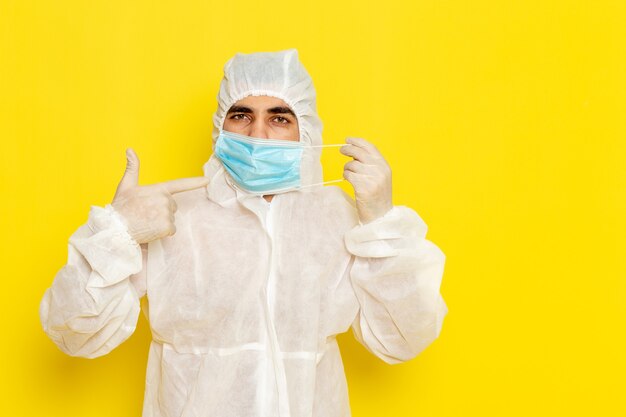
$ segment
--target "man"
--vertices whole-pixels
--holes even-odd
[[[92,206],[88,222],[70,237],[68,261],[45,294],[39,309],[44,330],[66,354],[91,358],[106,354],[130,336],[135,328],[142,298],[153,336],[148,359],[143,416],[279,417],[337,417],[350,415],[346,382],[336,336],[352,327],[355,337],[373,354],[391,364],[411,359],[438,337],[447,308],[439,292],[445,256],[425,238],[426,226],[412,209],[391,204],[391,171],[378,149],[363,139],[350,137],[340,151],[353,159],[345,165],[344,177],[354,186],[356,203],[337,187],[323,186],[319,155],[322,126],[315,109],[315,92],[310,78],[293,49],[270,53],[237,54],[224,67],[213,131],[214,153],[204,167],[204,177],[183,179],[149,186],[138,186],[139,161],[133,150],[127,150],[128,165],[112,203],[103,208]],[[254,187],[273,191],[249,191]]]

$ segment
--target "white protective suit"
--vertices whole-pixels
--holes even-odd
[[[391,364],[412,359],[439,336],[447,307],[439,292],[445,255],[425,237],[427,226],[413,210],[398,205],[379,219],[361,226],[353,201],[340,188],[326,185],[278,195],[270,202],[234,189],[219,160],[212,156],[204,167],[204,173],[213,179],[207,187],[176,194],[176,234],[139,246],[129,234],[122,217],[110,206],[91,208],[87,222],[70,237],[68,260],[41,301],[40,315],[45,332],[66,354],[91,358],[104,355],[126,340],[136,327],[142,297],[148,297],[145,310],[153,336],[148,359],[143,417],[341,417],[350,415],[347,387],[336,336],[352,328],[355,336],[371,353]],[[222,126],[229,106],[247,95],[271,95],[285,100],[297,114],[302,142],[321,145],[321,123],[316,113],[313,84],[294,49],[270,53],[238,54],[228,62],[218,96],[219,106],[214,116],[213,141]],[[319,159],[311,158],[303,163],[304,183],[314,184],[322,179]]]

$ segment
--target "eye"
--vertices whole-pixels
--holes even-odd
[[[281,124],[286,124],[290,123],[289,119],[286,118],[281,116],[277,116],[273,119],[276,121]]]
[[[247,117],[247,115],[243,113],[236,113],[238,114],[234,114],[228,119],[235,120],[242,120]]]

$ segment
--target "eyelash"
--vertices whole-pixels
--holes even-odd
[[[282,116],[276,116],[275,119],[282,119],[285,121],[283,122],[277,122],[280,124],[287,124],[291,123],[290,120]],[[246,114],[242,113],[238,113],[240,114],[235,114],[230,117],[230,119],[236,120],[240,120],[242,119],[237,116],[246,116]]]

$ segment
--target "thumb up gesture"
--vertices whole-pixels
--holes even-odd
[[[207,185],[210,179],[206,177],[195,177],[180,179],[144,186],[138,185],[139,169],[139,159],[134,151],[130,148],[126,150],[127,164],[126,169],[118,186],[112,204],[113,208],[123,217],[126,222],[129,233],[138,244],[145,243],[167,236],[172,236],[176,232],[174,217],[177,206],[172,194],[202,187]]]

